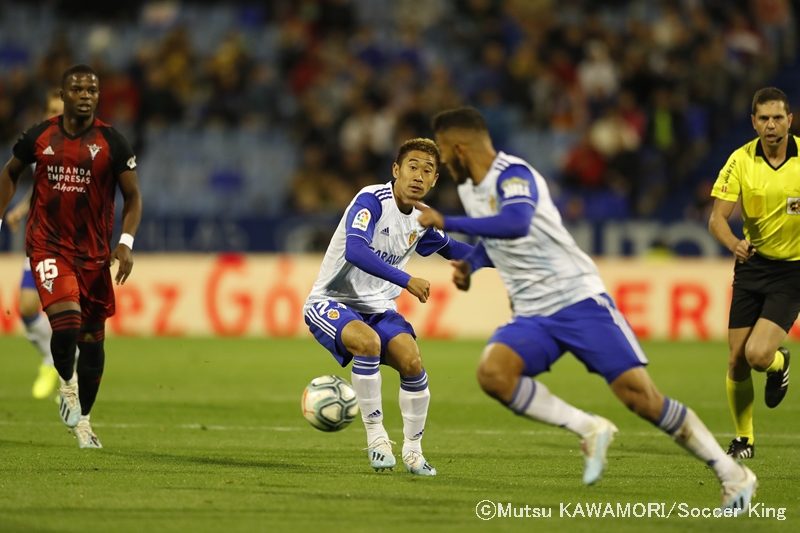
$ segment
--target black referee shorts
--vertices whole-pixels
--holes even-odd
[[[800,261],[791,261],[771,260],[756,254],[744,263],[735,263],[732,299],[729,317],[729,328],[753,327],[759,318],[765,318],[777,324],[788,332],[791,328],[800,311]]]

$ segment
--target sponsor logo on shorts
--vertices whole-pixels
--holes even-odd
[[[41,282],[42,287],[48,291],[51,295],[53,292],[53,285],[54,281],[53,279],[49,279]]]

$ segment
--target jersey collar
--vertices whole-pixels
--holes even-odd
[[[65,120],[63,114],[58,117],[58,124],[59,128],[64,136],[71,140],[78,139],[95,126],[97,121],[96,117],[94,117],[89,125],[85,128],[74,135],[69,134],[64,127],[63,121]]]
[[[756,146],[755,155],[763,158],[768,165],[776,170],[782,166],[792,157],[798,157],[798,147],[794,137],[791,133],[786,133],[789,137],[787,141],[786,157],[783,163],[777,167],[772,167],[764,152],[760,139],[757,141]]]

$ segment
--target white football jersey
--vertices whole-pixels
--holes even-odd
[[[448,244],[450,238],[439,230],[422,228],[417,221],[420,212],[415,208],[407,215],[400,211],[393,195],[392,182],[384,184],[367,186],[360,191],[349,205],[339,223],[325,254],[318,277],[305,304],[305,309],[317,302],[331,300],[344,304],[361,313],[370,314],[396,309],[395,299],[404,288],[367,273],[345,260],[347,236],[354,235],[367,241],[370,248],[381,260],[402,271],[414,251],[425,257],[438,251]]]
[[[552,200],[545,179],[523,159],[499,152],[485,178],[476,187],[470,179],[457,189],[467,215],[474,218],[496,216],[503,205],[520,202],[531,203],[535,209],[528,234],[520,238],[508,239],[482,237],[487,254],[494,264],[507,289],[515,316],[547,316],[584,299],[605,292],[605,288],[595,264],[577,245],[562,223],[560,215]],[[533,182],[515,175],[515,165],[523,165],[533,174]]]

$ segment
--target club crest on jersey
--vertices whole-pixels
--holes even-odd
[[[500,186],[503,192],[503,196],[506,198],[515,197],[531,197],[529,182],[523,178],[513,177],[503,181]]]
[[[351,227],[365,232],[371,219],[371,215],[368,209],[364,208],[359,211],[356,214],[351,225]]]
[[[328,311],[327,311],[326,315],[329,320],[337,320],[340,316],[340,314],[338,310],[332,309]]]
[[[415,230],[410,233],[408,239],[408,245],[410,246],[415,242],[418,237],[419,233]]]
[[[800,215],[800,198],[796,197],[787,197],[787,214],[794,215]]]
[[[91,158],[93,161],[98,153],[101,149],[102,148],[98,145],[94,144],[91,144],[87,146],[90,152]]]

